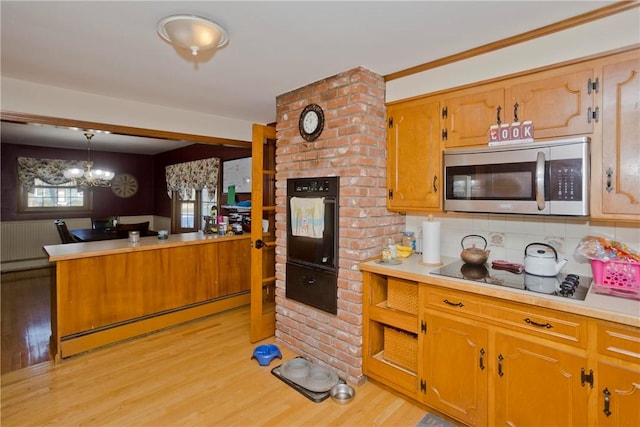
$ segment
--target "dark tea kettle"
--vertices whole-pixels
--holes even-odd
[[[466,263],[476,265],[481,265],[487,262],[490,252],[490,250],[486,250],[487,242],[485,238],[479,235],[466,235],[461,241],[462,251],[460,256],[462,260]],[[481,239],[484,243],[484,248],[480,249],[475,246],[475,242],[471,247],[465,247],[465,240],[471,237],[477,237]]]

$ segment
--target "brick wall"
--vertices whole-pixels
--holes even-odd
[[[404,229],[404,217],[386,211],[386,127],[384,99],[385,84],[382,77],[366,69],[359,67],[278,96],[277,101],[276,200],[277,207],[276,224],[277,247],[276,254],[276,341],[313,361],[333,368],[349,381],[359,383],[362,379],[362,276],[357,266],[359,262],[380,254],[381,247],[389,235],[398,238]],[[321,176],[340,176],[338,306],[337,316],[285,298],[286,276],[286,179],[297,177],[317,177]],[[312,102],[322,106],[325,117],[325,127],[319,138],[312,142],[305,141],[298,133],[298,119],[303,108]]]

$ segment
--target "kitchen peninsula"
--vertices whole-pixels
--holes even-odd
[[[50,261],[56,263],[56,279],[52,289],[52,331],[51,348],[56,361],[86,351],[249,303],[250,275],[250,235],[224,236],[195,232],[171,235],[165,241],[154,237],[142,237],[139,243],[132,244],[126,239],[44,246]]]

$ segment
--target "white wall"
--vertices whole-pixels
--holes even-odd
[[[126,126],[185,133],[246,141],[252,141],[252,122],[245,121],[155,105],[147,104],[44,85],[10,78],[1,77],[1,107],[3,111],[24,113]]]
[[[598,20],[587,24],[469,59],[387,82],[386,89],[386,101],[390,102],[474,82],[587,56],[635,44],[640,43],[640,8],[635,8],[629,11]]]

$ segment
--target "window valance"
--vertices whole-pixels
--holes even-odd
[[[18,169],[18,182],[30,192],[34,189],[36,178],[50,185],[59,185],[74,181],[64,176],[64,171],[72,167],[77,167],[82,169],[86,169],[88,161],[52,159],[46,159],[23,157],[17,157]],[[79,187],[82,184],[81,179],[76,181]]]
[[[177,192],[181,200],[186,200],[190,198],[192,189],[201,190],[206,187],[208,189],[217,189],[220,163],[220,158],[208,158],[194,161],[170,165],[166,166],[166,173],[167,191],[170,198],[173,192]],[[211,197],[215,196],[215,191],[209,191]]]

